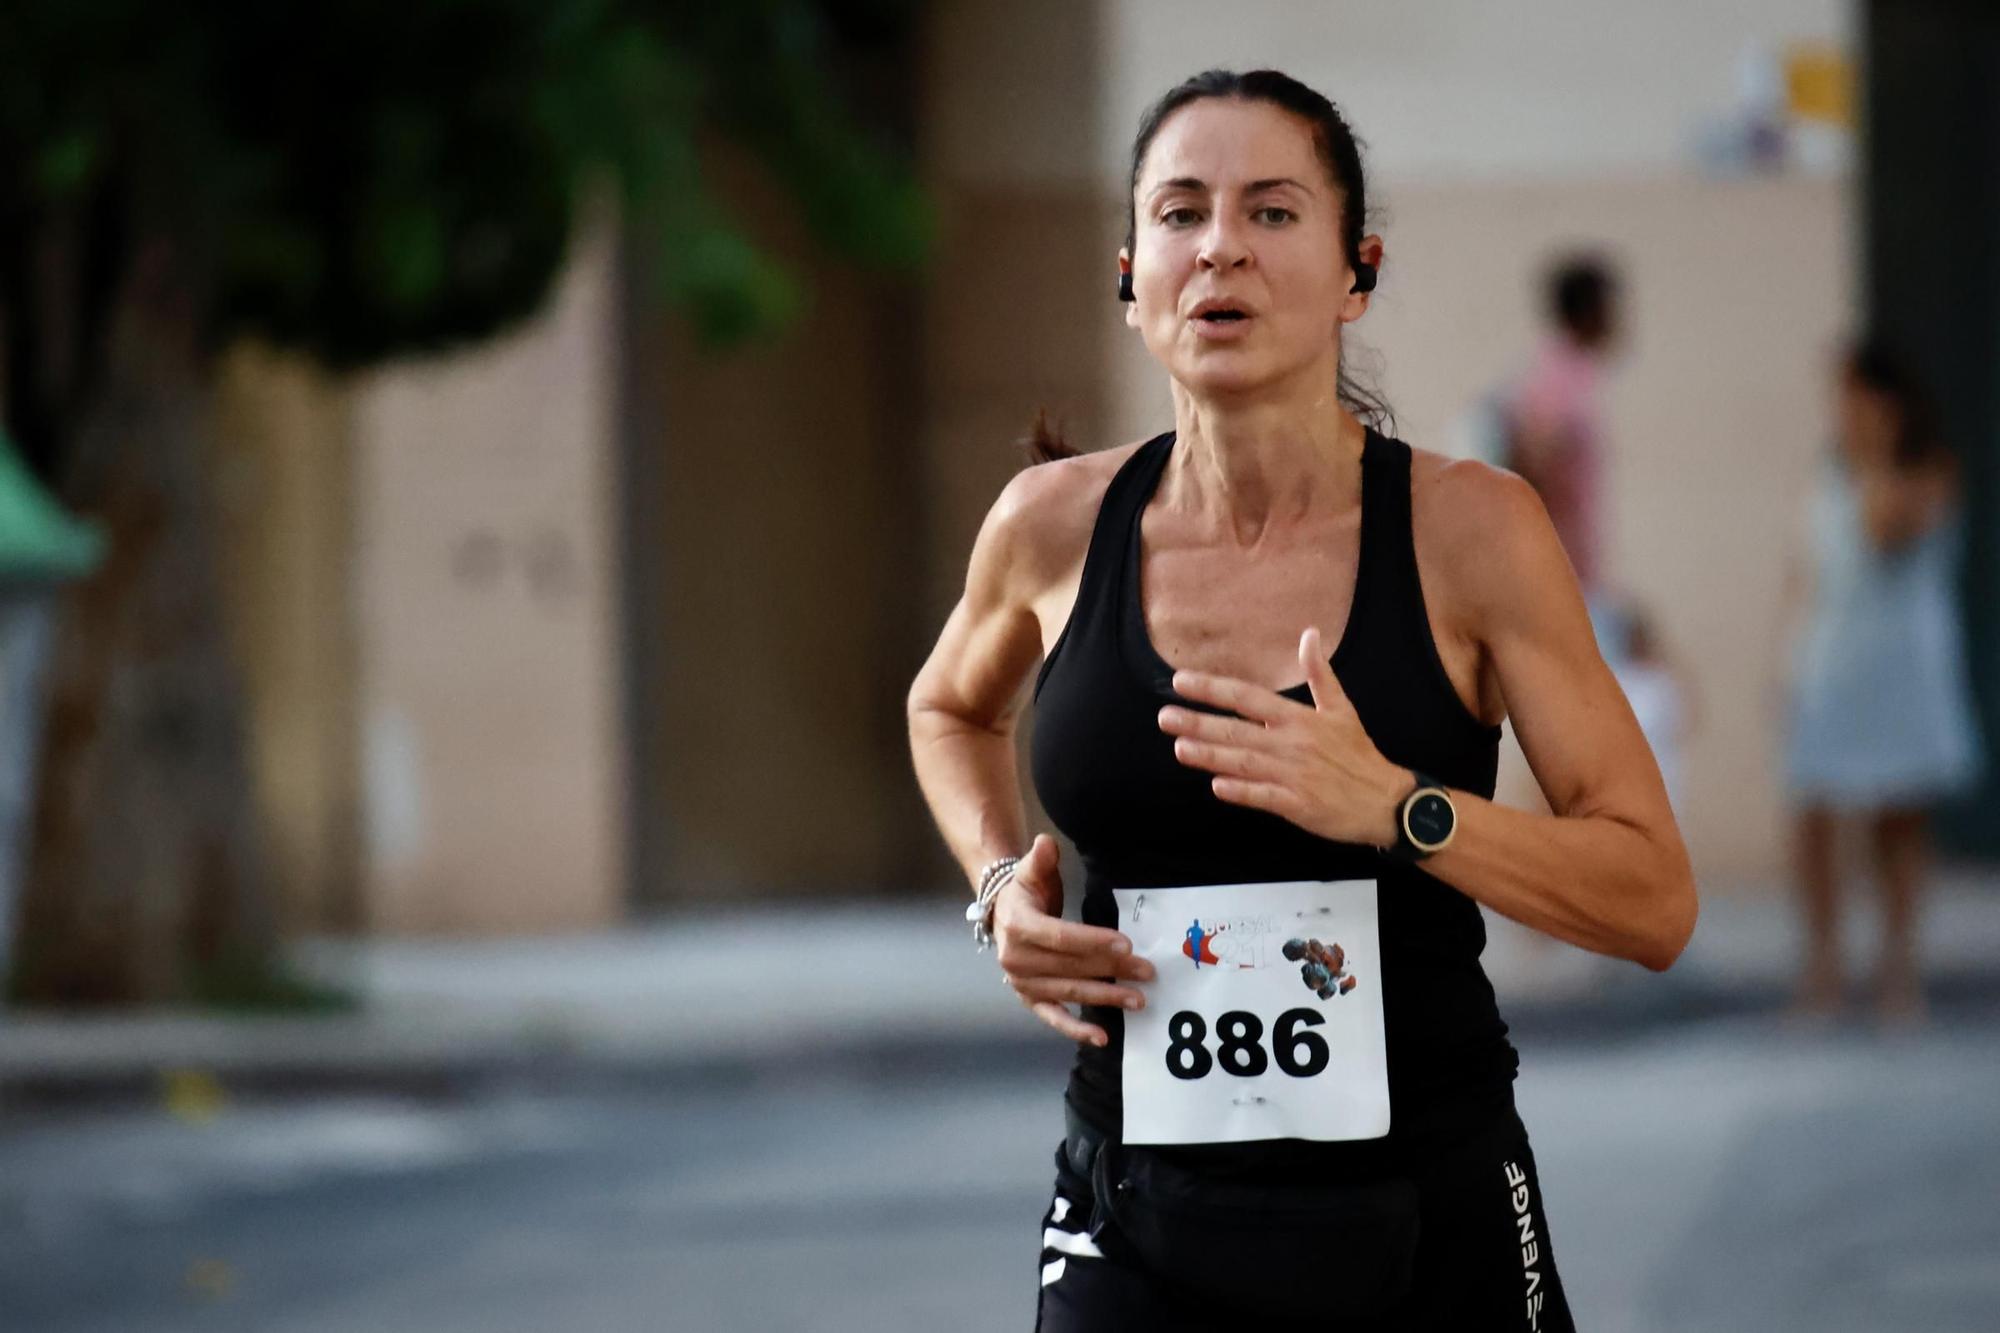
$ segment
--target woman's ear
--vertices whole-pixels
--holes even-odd
[[[1344,323],[1359,319],[1367,311],[1373,291],[1379,282],[1384,255],[1384,245],[1381,236],[1372,234],[1363,238],[1358,247],[1358,260],[1361,267],[1354,269],[1354,280],[1340,311],[1340,322]]]
[[[1124,314],[1125,321],[1129,327],[1138,328],[1136,296],[1133,286],[1133,269],[1129,250],[1121,247],[1117,259],[1118,284],[1117,293],[1120,300],[1125,303]]]

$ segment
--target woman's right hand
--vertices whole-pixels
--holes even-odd
[[[1144,995],[1136,986],[1116,984],[1118,979],[1140,983],[1154,978],[1152,965],[1132,955],[1130,939],[1115,930],[1066,921],[1060,915],[1063,899],[1057,843],[1049,835],[1039,834],[995,899],[993,921],[998,960],[1007,983],[1036,1017],[1070,1038],[1103,1047],[1109,1039],[1103,1028],[1073,1016],[1064,1005],[1071,1003],[1119,1006],[1133,1011],[1144,1006]]]

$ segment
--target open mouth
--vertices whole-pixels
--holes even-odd
[[[1217,324],[1239,322],[1249,317],[1243,311],[1232,309],[1219,309],[1204,312],[1196,316],[1201,321],[1212,324]]]

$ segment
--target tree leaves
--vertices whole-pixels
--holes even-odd
[[[354,0],[279,6],[236,0],[24,0],[0,17],[0,243],[12,244],[44,222],[46,208],[114,185],[133,203],[132,246],[165,241],[195,279],[212,345],[245,331],[311,350],[337,367],[488,337],[538,308],[555,278],[583,198],[610,183],[630,225],[647,243],[662,297],[684,312],[708,342],[729,342],[780,329],[803,302],[801,277],[764,250],[709,184],[704,157],[728,145],[763,162],[825,245],[865,265],[905,271],[922,262],[931,226],[925,202],[898,151],[859,129],[829,75],[842,42],[894,40],[908,16],[900,0],[563,0]]]

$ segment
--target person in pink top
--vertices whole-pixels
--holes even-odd
[[[1547,291],[1552,330],[1507,404],[1506,466],[1536,487],[1592,609],[1603,641],[1603,516],[1605,501],[1604,427],[1600,399],[1600,382],[1619,333],[1617,278],[1609,266],[1597,258],[1573,257],[1560,262],[1549,276]]]

